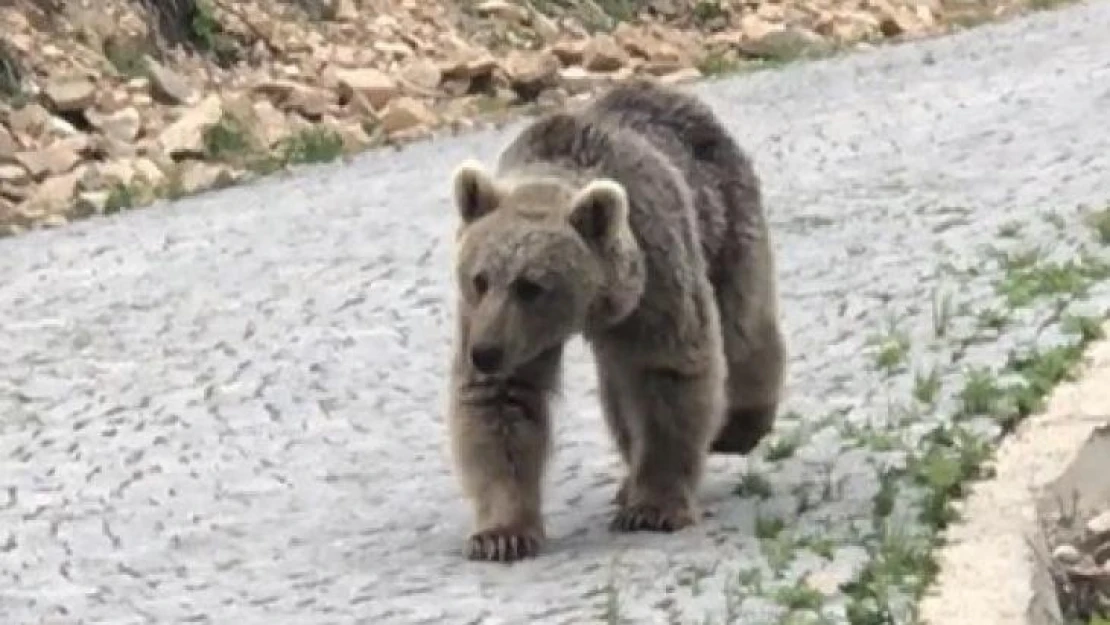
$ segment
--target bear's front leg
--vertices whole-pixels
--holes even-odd
[[[545,537],[541,508],[541,485],[549,449],[550,437],[549,408],[542,393],[526,388],[514,388],[509,381],[490,386],[476,384],[458,389],[454,397],[450,420],[453,454],[464,492],[474,503],[475,530],[468,540],[465,548],[468,559],[508,562],[536,556]]]
[[[612,528],[618,531],[675,531],[696,523],[699,517],[696,495],[710,441],[719,421],[724,401],[720,373],[711,365],[701,372],[692,373],[666,369],[625,370],[618,374],[625,378],[617,387],[624,395],[620,403],[630,409],[622,414],[630,440],[630,468],[618,497],[618,510],[612,522]]]

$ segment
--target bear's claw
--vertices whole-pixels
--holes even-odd
[[[478,561],[503,562],[512,562],[534,557],[539,553],[540,539],[536,533],[512,527],[500,527],[473,533],[467,541],[467,559]]]
[[[617,512],[610,525],[611,530],[622,532],[650,531],[659,532],[673,532],[693,524],[693,519],[688,508],[679,506],[667,507],[649,504],[640,504],[632,506],[623,507]]]

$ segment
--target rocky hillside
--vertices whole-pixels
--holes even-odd
[[[163,195],[186,194],[268,172],[291,163],[325,160],[372,146],[414,140],[442,127],[460,130],[525,107],[552,107],[634,74],[676,82],[888,40],[937,34],[958,25],[988,19],[1022,7],[966,0],[386,0],[12,0],[0,8],[0,236],[33,227],[62,225],[72,218],[130,208]]]

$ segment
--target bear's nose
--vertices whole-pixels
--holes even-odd
[[[482,373],[491,373],[497,370],[501,365],[503,358],[503,351],[500,347],[492,345],[476,345],[471,350],[471,360],[474,366]]]

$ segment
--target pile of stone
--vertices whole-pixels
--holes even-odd
[[[1057,545],[1053,551],[1054,575],[1062,610],[1068,622],[1092,622],[1094,618],[1110,619],[1110,509],[1088,520],[1082,533]]]
[[[466,129],[484,118],[526,106],[554,106],[630,76],[645,75],[676,84],[765,59],[785,58],[895,37],[923,36],[945,30],[947,9],[939,0],[782,0],[643,0],[636,19],[619,22],[607,17],[599,0],[579,0],[557,14],[541,13],[529,2],[392,0],[198,0],[205,12],[196,37],[210,49],[198,52],[147,46],[156,33],[138,0],[72,0],[47,15],[46,3],[17,0],[0,7],[0,37],[15,71],[0,71],[0,235],[110,209],[114,192],[149,198],[169,190],[185,194],[250,175],[251,164],[214,153],[212,131],[221,128],[240,149],[270,154],[296,134],[320,129],[339,139],[344,152],[425,137],[438,128]]]

